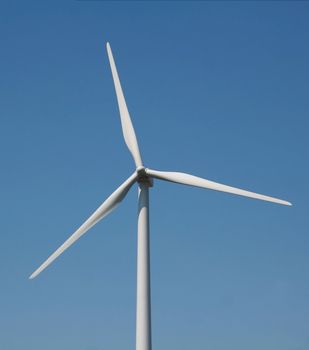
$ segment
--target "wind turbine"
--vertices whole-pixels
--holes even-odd
[[[112,193],[90,217],[30,276],[30,280],[34,278],[40,273],[93,226],[115,209],[125,197],[133,184],[138,183],[138,239],[137,262],[137,299],[136,322],[136,350],[151,350],[151,314],[150,291],[150,254],[149,231],[149,188],[153,186],[153,178],[161,180],[219,191],[276,203],[290,206],[291,203],[280,199],[236,188],[191,175],[186,173],[158,171],[146,168],[143,164],[136,136],[128,110],[117,71],[110,45],[107,42],[107,50],[119,108],[123,135],[128,148],[132,155],[135,163],[136,169],[132,175]]]

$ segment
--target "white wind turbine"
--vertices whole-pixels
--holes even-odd
[[[125,197],[128,192],[134,183],[138,183],[138,240],[137,263],[137,299],[136,322],[136,350],[151,350],[151,321],[150,286],[150,268],[149,225],[149,188],[153,183],[153,178],[161,180],[215,190],[276,203],[290,206],[291,203],[277,198],[255,193],[229,186],[184,173],[176,172],[166,172],[149,169],[144,166],[141,157],[135,133],[130,117],[113,57],[110,45],[107,42],[107,51],[116,92],[120,115],[123,134],[126,143],[133,157],[136,167],[134,173],[108,197],[94,213],[30,276],[30,279],[33,279],[55,260],[60,255],[93,226],[115,209]]]

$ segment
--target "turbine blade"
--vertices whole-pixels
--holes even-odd
[[[71,235],[42,265],[28,278],[33,279],[48,266],[60,255],[75,242],[94,225],[106,216],[116,208],[124,198],[128,192],[131,187],[137,179],[137,175],[138,174],[134,173],[104,201],[102,205]]]
[[[116,92],[119,109],[120,115],[123,134],[126,143],[132,155],[136,165],[136,167],[142,166],[142,162],[137,140],[135,132],[132,123],[126,103],[119,78],[116,67],[111,48],[109,43],[107,43],[107,51],[111,69],[115,88]]]
[[[238,195],[252,198],[267,201],[276,203],[284,205],[292,205],[291,203],[283,200],[268,196],[244,190],[211,181],[188,174],[184,173],[176,172],[165,172],[148,169],[146,169],[146,173],[150,176],[159,179],[172,182],[188,185],[205,188],[213,190],[225,192]]]

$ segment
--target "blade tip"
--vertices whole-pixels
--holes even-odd
[[[278,203],[281,204],[288,206],[292,206],[292,203],[287,201],[282,201]]]
[[[29,277],[30,280],[34,279],[39,273],[39,271],[36,271],[32,273]]]

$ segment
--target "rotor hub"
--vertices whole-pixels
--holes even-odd
[[[137,182],[141,183],[145,183],[148,184],[149,187],[152,187],[153,185],[153,179],[147,174],[146,169],[144,166],[138,166],[136,170],[138,176],[137,181]]]

